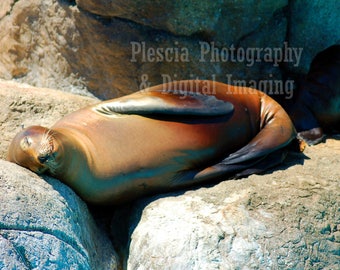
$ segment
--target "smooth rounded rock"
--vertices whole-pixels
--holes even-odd
[[[52,178],[43,179],[29,171],[12,163],[0,160],[0,188],[1,192],[0,205],[0,245],[7,249],[0,253],[1,264],[7,269],[16,266],[24,265],[28,269],[61,269],[66,267],[70,269],[117,269],[117,259],[116,254],[105,232],[99,229],[90,214],[85,203],[81,201],[71,189]]]

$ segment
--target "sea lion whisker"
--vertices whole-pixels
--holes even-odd
[[[51,155],[51,154],[53,150],[53,131],[49,129],[42,135],[42,138],[38,148],[38,155],[40,156],[44,156]]]

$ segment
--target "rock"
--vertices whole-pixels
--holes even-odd
[[[117,17],[127,19],[135,22],[144,25],[157,29],[168,31],[178,35],[184,35],[189,36],[198,33],[205,33],[208,35],[215,31],[216,25],[221,15],[221,11],[223,4],[222,0],[212,2],[210,1],[153,1],[149,0],[145,1],[120,1],[104,0],[100,1],[86,0],[77,0],[77,5],[82,8],[92,13],[107,17]]]
[[[0,33],[1,46],[0,55],[0,70],[1,78],[6,79],[16,78],[20,81],[25,81],[37,86],[54,87],[62,89],[66,89],[71,92],[88,94],[81,77],[73,73],[68,62],[73,59],[66,59],[64,55],[69,45],[71,45],[71,50],[76,50],[75,45],[68,44],[66,36],[70,33],[73,33],[71,38],[75,43],[79,34],[73,22],[75,20],[72,7],[52,0],[46,2],[38,0],[34,0],[29,2],[23,1],[14,1],[6,16],[2,18],[0,22],[1,28],[7,30]]]
[[[0,19],[1,19],[5,16],[10,12],[11,8],[14,4],[15,0],[3,0],[2,2],[1,0],[0,7]]]
[[[257,32],[262,26],[267,24],[275,12],[288,5],[288,0],[273,1],[265,0],[253,5],[247,1],[225,1],[221,0],[217,1],[160,1],[130,1],[108,0],[95,1],[93,0],[77,0],[77,5],[81,8],[93,13],[106,17],[117,17],[127,19],[142,25],[170,32],[176,35],[190,36],[196,34],[202,34],[211,38],[222,44],[236,44],[242,38],[251,33]]]
[[[97,227],[88,210],[85,203],[80,200],[71,189],[54,179],[46,178],[46,181],[29,171],[12,163],[0,160],[0,189],[1,193],[0,204],[0,244],[2,248],[0,254],[0,269],[14,269],[11,267],[19,267],[15,269],[117,269],[117,257],[105,232]]]
[[[336,0],[327,1],[327,5],[321,0],[307,1],[309,0],[303,0],[301,1],[291,1],[290,6],[290,20],[291,26],[288,35],[289,43],[291,47],[303,47],[303,52],[300,64],[296,67],[290,66],[291,70],[302,73],[307,73],[311,62],[317,53],[334,44],[340,44],[340,30],[338,26],[340,25],[340,18],[338,12],[340,8],[340,2]]]
[[[252,42],[250,42],[246,45],[252,48],[257,47],[263,48],[270,47],[281,47],[284,39],[287,27],[285,16],[281,11],[287,6],[288,2],[287,0],[274,1],[265,0],[254,3],[246,0],[240,1],[233,1],[225,0],[222,7],[221,14],[214,30],[216,34],[215,40],[223,44],[229,45],[234,44],[237,46],[242,44],[243,41],[251,36],[256,36],[256,38],[251,38]],[[274,19],[281,23],[273,23]]]
[[[0,28],[9,30],[0,33],[0,78],[13,79],[36,86],[54,88],[76,93],[91,94],[104,99],[120,96],[168,80],[191,79],[211,79],[234,84],[255,81],[280,79],[281,75],[278,67],[261,59],[251,63],[242,56],[247,47],[263,46],[268,47],[281,47],[286,35],[286,21],[283,9],[287,0],[272,2],[265,0],[259,5],[249,7],[247,1],[238,2],[220,1],[199,1],[194,5],[184,1],[173,2],[165,1],[150,2],[130,1],[103,1],[96,3],[89,1],[77,1],[79,8],[66,1],[48,0],[35,0],[33,1],[14,1],[10,6],[4,5],[0,13],[8,14],[0,19]],[[227,53],[239,46],[243,47],[240,55],[243,59],[234,59]],[[101,14],[102,10],[118,13],[113,17]]]
[[[338,269],[340,265],[340,243],[339,239],[340,229],[339,214],[340,190],[339,186],[340,174],[339,170],[340,142],[334,139],[328,139],[326,143],[307,148],[305,152],[305,158],[295,154],[290,156],[285,164],[264,175],[254,175],[244,179],[222,182],[218,184],[182,192],[166,194],[142,200],[137,203],[126,213],[129,231],[126,238],[130,239],[127,258],[127,269],[277,269]],[[113,234],[117,234],[117,223],[121,221],[121,214],[112,220]]]
[[[190,79],[211,79],[236,85],[248,85],[268,93],[279,88],[280,95],[291,96],[285,92],[293,90],[293,80],[282,86],[271,85],[284,81],[281,68],[293,72],[307,72],[312,57],[322,49],[339,42],[339,19],[336,13],[338,2],[333,0],[326,7],[320,0],[308,1],[232,1],[228,0],[208,1],[140,1],[87,0],[67,1],[49,0],[17,1],[5,0],[0,6],[0,28],[8,30],[0,32],[0,78],[28,83],[35,86],[53,88],[86,95],[94,95],[102,99],[106,99],[123,95],[169,80]],[[285,41],[291,47],[303,50],[302,59],[283,60],[272,51],[285,48]],[[267,58],[262,52],[267,48],[273,53]],[[259,58],[253,50],[262,50]],[[231,56],[237,48],[237,57]],[[272,61],[280,61],[280,67]]]

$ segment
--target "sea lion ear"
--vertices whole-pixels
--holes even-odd
[[[138,92],[134,94],[102,103],[93,108],[98,113],[109,115],[118,113],[123,114],[134,114],[147,115],[151,114],[174,115],[206,116],[219,116],[231,114],[234,110],[234,107],[232,103],[218,99],[214,96],[201,94],[200,93],[165,91],[154,91],[150,92]]]

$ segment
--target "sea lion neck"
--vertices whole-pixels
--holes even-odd
[[[57,128],[53,130],[53,136],[55,145],[56,155],[56,160],[59,167],[64,169],[59,171],[55,176],[58,178],[63,179],[66,173],[70,178],[70,175],[74,175],[74,178],[78,178],[75,176],[82,173],[81,168],[79,168],[79,171],[77,170],[70,171],[64,168],[77,168],[80,166],[69,166],[73,163],[80,163],[85,162],[90,163],[93,159],[84,142],[88,142],[88,139],[82,134],[77,133],[69,129]]]

